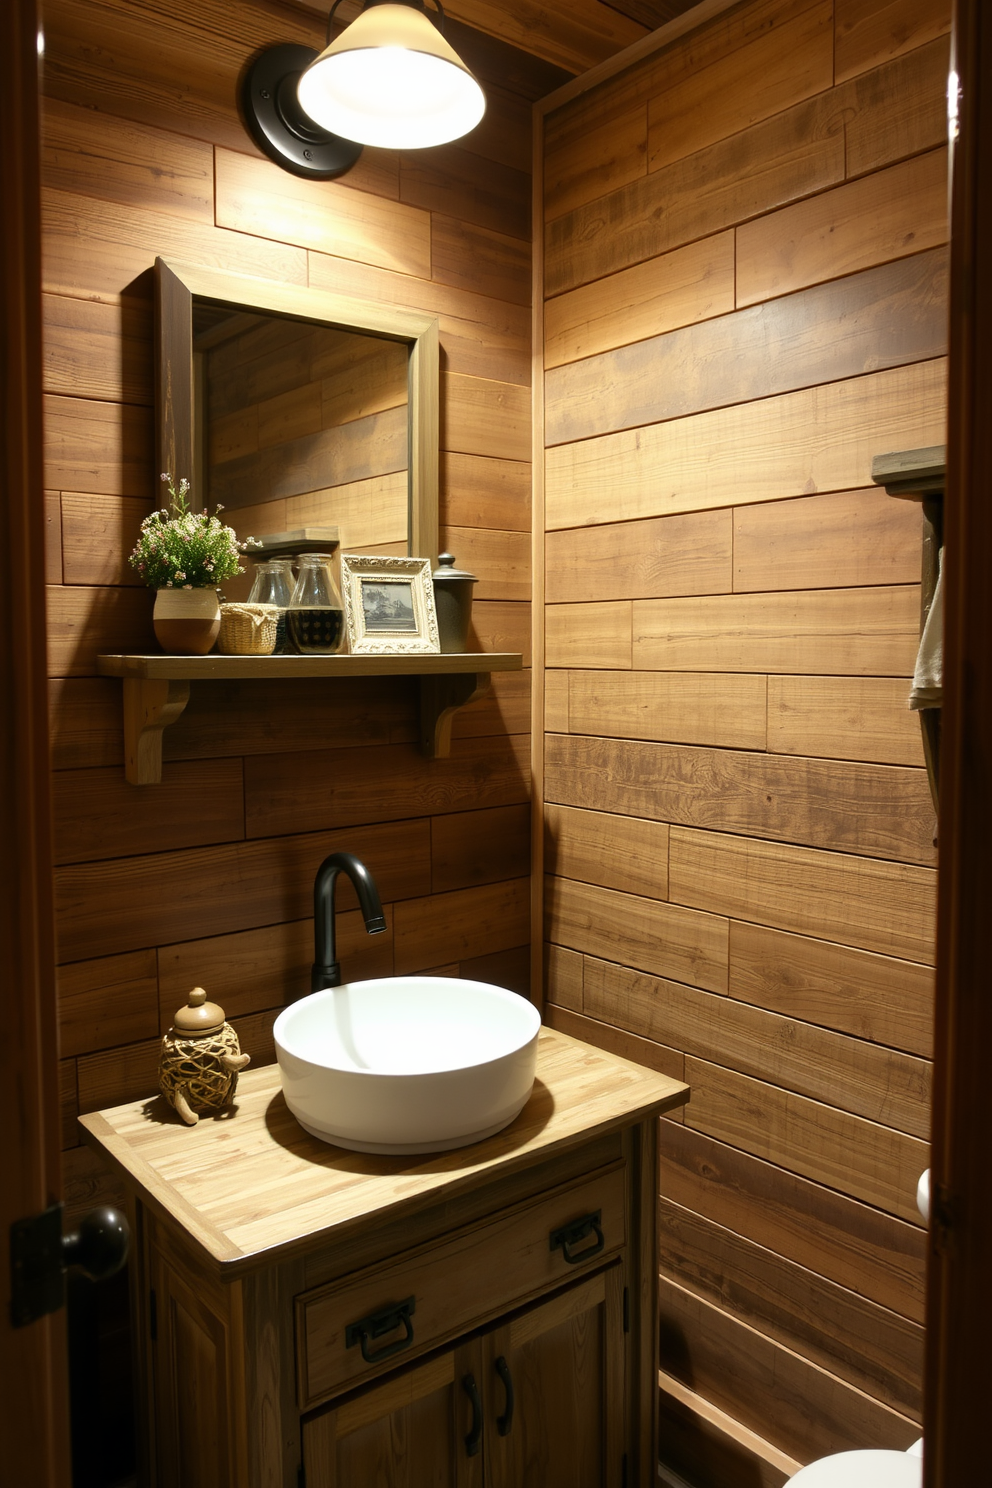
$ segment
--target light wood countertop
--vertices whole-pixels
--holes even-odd
[[[160,1097],[80,1117],[88,1142],[108,1156],[129,1185],[150,1208],[173,1219],[226,1275],[241,1274],[348,1231],[385,1210],[434,1204],[477,1185],[684,1103],[688,1086],[544,1027],[539,1037],[536,1083],[529,1103],[510,1126],[479,1144],[445,1153],[391,1157],[354,1153],[321,1142],[306,1133],[286,1108],[276,1064],[241,1075],[234,1115],[201,1119],[197,1127],[186,1127]]]

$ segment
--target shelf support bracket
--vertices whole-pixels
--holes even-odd
[[[450,755],[452,724],[455,713],[462,707],[482,696],[489,690],[491,677],[489,672],[424,675],[420,677],[420,746],[423,754],[430,759],[445,758]]]
[[[162,775],[162,731],[179,718],[189,700],[189,682],[182,680],[152,680],[125,677],[123,683],[125,766],[126,780],[133,785],[160,784]]]

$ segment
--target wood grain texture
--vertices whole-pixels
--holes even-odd
[[[919,637],[917,585],[866,588],[636,601],[633,605],[632,667],[644,669],[746,671],[865,676],[909,676],[913,672]]]
[[[913,503],[895,501],[877,488],[738,508],[733,513],[734,592],[864,587],[916,583],[920,573],[921,518]]]
[[[750,1006],[673,981],[668,981],[585,955],[582,1013],[657,1042],[664,1042],[690,1055],[923,1139],[929,1135],[929,1067],[925,1061]]]
[[[546,796],[560,804],[615,812],[630,818],[661,821],[909,862],[934,864],[932,803],[922,770],[778,757],[765,754],[627,740],[602,740],[592,737],[550,735],[546,747]]]
[[[584,959],[581,953],[545,942],[543,955],[546,1000],[557,1007],[577,1014],[581,1013],[583,970]]]
[[[434,816],[431,822],[431,889],[436,893],[527,876],[529,869],[529,850],[531,809],[529,801],[513,805]]]
[[[753,1488],[781,1488],[800,1467],[798,1462],[664,1371],[659,1371],[658,1411],[660,1432],[664,1453],[663,1467],[673,1468],[689,1481],[726,1483],[731,1488],[741,1488],[748,1483]]]
[[[56,822],[55,862],[61,864],[112,859],[145,852],[151,842],[159,851],[241,840],[244,835],[244,789],[241,762],[236,759],[164,766],[161,791],[140,791],[126,783],[120,769],[59,771],[52,779]]]
[[[150,410],[126,405],[50,395],[45,398],[45,447],[46,479],[49,489],[108,495],[152,498],[152,431]]]
[[[773,752],[920,766],[924,763],[919,723],[908,708],[905,680],[892,678],[846,678],[777,676],[768,678],[768,746]]]
[[[529,463],[476,455],[442,452],[440,469],[440,519],[442,523],[460,527],[492,527],[529,533],[531,504],[530,499],[531,468]]]
[[[545,804],[545,862],[547,871],[557,877],[571,879],[659,899],[667,899],[668,855],[668,827],[666,823],[612,815],[602,809],[582,810]]]
[[[352,190],[335,182],[302,182],[272,163],[222,149],[215,150],[216,195],[216,225],[270,241],[283,242],[425,278],[430,276],[430,219],[428,214],[406,205]]]
[[[548,606],[545,617],[546,666],[551,667],[579,667],[630,668],[632,652],[632,605],[628,602],[613,602]]]
[[[530,238],[530,173],[490,160],[480,172],[478,157],[458,143],[436,146],[427,156],[422,152],[402,152],[400,164],[400,201],[434,214],[459,214],[469,225],[500,232],[527,244]]]
[[[736,293],[738,306],[748,305],[883,262],[939,246],[947,241],[947,150],[942,147],[740,226],[736,233]]]
[[[103,496],[64,490],[61,496],[61,530],[67,556],[59,582],[82,585],[141,585],[141,580],[126,561],[138,539],[141,522],[151,511],[151,503],[144,498]]]
[[[530,455],[530,425],[529,400],[526,390],[518,386],[449,372],[441,378],[442,411],[441,424],[441,447],[448,452],[527,461]]]
[[[730,994],[735,998],[864,1039],[930,1057],[933,1043],[933,974],[930,967],[783,932],[733,920],[730,929]]]
[[[683,1124],[675,1131],[667,1124],[661,1129],[660,1190],[668,1199],[854,1291],[915,1323],[922,1323],[924,1310],[925,1235],[919,1227],[896,1219],[697,1132]]]
[[[905,1451],[919,1436],[919,1424],[789,1349],[665,1278],[661,1282],[662,1368],[680,1377],[691,1376],[693,1388],[769,1439],[779,1449],[810,1460],[842,1450],[890,1448]]]
[[[61,501],[59,494],[55,492],[46,492],[44,496],[44,512],[45,516],[44,537],[44,577],[46,585],[61,584],[63,580],[62,523]]]
[[[147,854],[114,862],[62,867],[57,873],[56,896],[62,961],[93,958],[151,945],[162,945],[302,918],[311,913],[313,875],[327,853],[340,849],[354,851],[370,867],[385,903],[420,892],[429,875],[429,829],[426,820],[349,829],[347,833],[313,833],[249,843]],[[354,903],[350,890],[342,884],[341,906],[351,908]]]
[[[865,487],[874,454],[881,450],[917,447],[917,440],[941,442],[945,423],[945,373],[943,361],[934,361],[680,419],[647,428],[592,438],[547,451],[547,526],[554,529],[620,520]],[[608,507],[603,503],[606,488],[611,493]]]
[[[709,913],[701,914],[652,899],[550,876],[546,882],[547,936],[552,942],[590,955],[719,992],[726,991],[728,926],[725,919]]]
[[[758,750],[765,749],[767,679],[757,674],[685,673],[573,670],[567,673],[548,673],[548,679],[562,677],[567,687],[559,707],[564,716],[548,717],[546,727],[552,732],[567,732],[615,738],[664,740],[671,743],[698,744]]]
[[[945,93],[949,50],[947,37],[918,48],[852,80],[845,88],[844,99],[851,111],[845,126],[846,146],[846,174],[848,179],[943,144],[946,139],[946,104]]]
[[[60,968],[57,981],[59,1010],[60,1048],[63,1056],[72,1057],[99,1049],[141,1041],[157,1033],[158,980],[154,950],[146,949],[135,952],[67,965]]]
[[[717,1139],[881,1209],[898,1218],[921,1225],[915,1201],[916,1183],[928,1160],[928,1143],[733,1071],[687,1056],[685,1077],[692,1090],[692,1101],[686,1112],[686,1124]]]
[[[599,525],[593,529],[574,529],[549,533],[546,539],[546,600],[548,604],[633,599],[673,595],[725,593],[732,587],[731,572],[736,563],[731,515],[727,510],[674,516],[632,523]]]
[[[899,864],[673,826],[670,838],[670,895],[673,901],[775,928],[931,965],[933,958],[935,880],[932,870],[909,864]]]
[[[660,1205],[661,1272],[764,1334],[795,1350],[798,1344],[806,1358],[913,1419],[920,1420],[923,1328],[821,1277],[811,1268],[801,1267],[663,1198]]]
[[[500,531],[491,526],[484,528],[441,525],[440,536],[442,549],[454,553],[457,567],[474,573],[478,580],[472,592],[474,600],[529,601],[531,594],[531,557],[529,535],[515,531]]]
[[[759,34],[755,39],[653,96],[648,105],[648,169],[654,171],[709,146],[830,88],[833,81],[833,7],[829,0],[798,0],[794,6],[781,8],[776,24]]]
[[[446,760],[426,760],[412,745],[380,746],[355,750],[254,756],[245,763],[246,836],[252,838],[315,828],[404,819],[473,806],[478,808],[521,803],[527,796],[526,740],[463,739]]]
[[[733,233],[725,232],[648,260],[623,271],[548,300],[544,312],[545,334],[545,367],[552,368],[728,312],[734,308],[735,245]]]
[[[145,589],[112,587],[50,586],[48,590],[48,639],[49,673],[54,677],[95,675],[97,655],[136,645],[149,650],[155,645],[152,629],[152,599]]]
[[[586,1137],[618,1129],[636,1115],[648,1115],[685,1099],[682,1084],[604,1053],[590,1051],[561,1034],[544,1028],[538,1037],[538,1083],[530,1102],[510,1129],[468,1149],[432,1156],[427,1163],[414,1165],[389,1157],[338,1166],[325,1163],[327,1150],[301,1130],[279,1096],[279,1076],[276,1068],[245,1072],[239,1083],[239,1121],[224,1128],[226,1160],[221,1170],[211,1156],[219,1134],[215,1123],[205,1122],[190,1130],[149,1115],[140,1103],[93,1118],[85,1125],[94,1145],[103,1146],[133,1184],[141,1185],[191,1236],[211,1270],[250,1271],[302,1245],[313,1251],[315,1239],[341,1237],[401,1197],[413,1208],[451,1199],[478,1183],[480,1176],[508,1174],[574,1140],[580,1131]]]
[[[890,366],[905,365],[941,356],[946,349],[947,254],[936,249],[693,325],[547,372],[547,443],[554,444],[683,417],[715,407],[761,399],[803,387],[839,381]]]
[[[526,243],[502,230],[498,231],[431,211],[431,273],[443,283],[523,305],[530,305],[530,255]]]
[[[951,7],[947,0],[866,0],[837,0],[836,8],[835,74],[839,82],[934,40],[950,29]]]
[[[529,881],[525,877],[507,882],[469,887],[397,904],[394,913],[394,954],[396,975],[431,971],[445,956],[457,962],[517,947],[526,940],[529,932]]]
[[[684,1059],[679,1051],[629,1033],[612,1025],[583,1016],[558,1005],[548,1004],[546,1022],[552,1027],[582,1041],[675,1079],[683,1079]],[[684,1110],[680,1107],[665,1114],[667,1119],[681,1125]]]
[[[124,294],[114,302],[82,300],[61,295],[44,295],[44,384],[46,392],[111,401],[151,405],[153,398],[151,305],[145,296]]]
[[[642,102],[626,112],[591,127],[582,140],[578,149],[570,138],[558,151],[550,142],[544,165],[544,210],[546,218],[554,218],[581,206],[622,185],[643,178],[647,169],[647,108]]]

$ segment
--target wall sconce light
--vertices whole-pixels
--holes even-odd
[[[485,97],[478,82],[434,24],[422,0],[366,0],[361,15],[319,54],[299,45],[269,47],[253,61],[243,84],[242,105],[247,126],[261,149],[284,168],[304,177],[327,179],[343,174],[357,161],[363,144],[401,149],[429,147],[459,138],[477,125],[485,110]],[[334,14],[342,0],[335,0],[328,21],[328,35]]]

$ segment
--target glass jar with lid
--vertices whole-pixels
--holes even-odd
[[[303,655],[324,655],[338,652],[343,632],[343,609],[341,597],[333,575],[331,554],[307,553],[297,557],[298,577],[287,613],[287,631],[295,650]]]
[[[252,588],[249,597],[249,603],[276,605],[279,609],[275,649],[276,654],[292,649],[287,642],[286,612],[291,602],[294,588],[294,579],[290,559],[272,559],[256,561]]]

